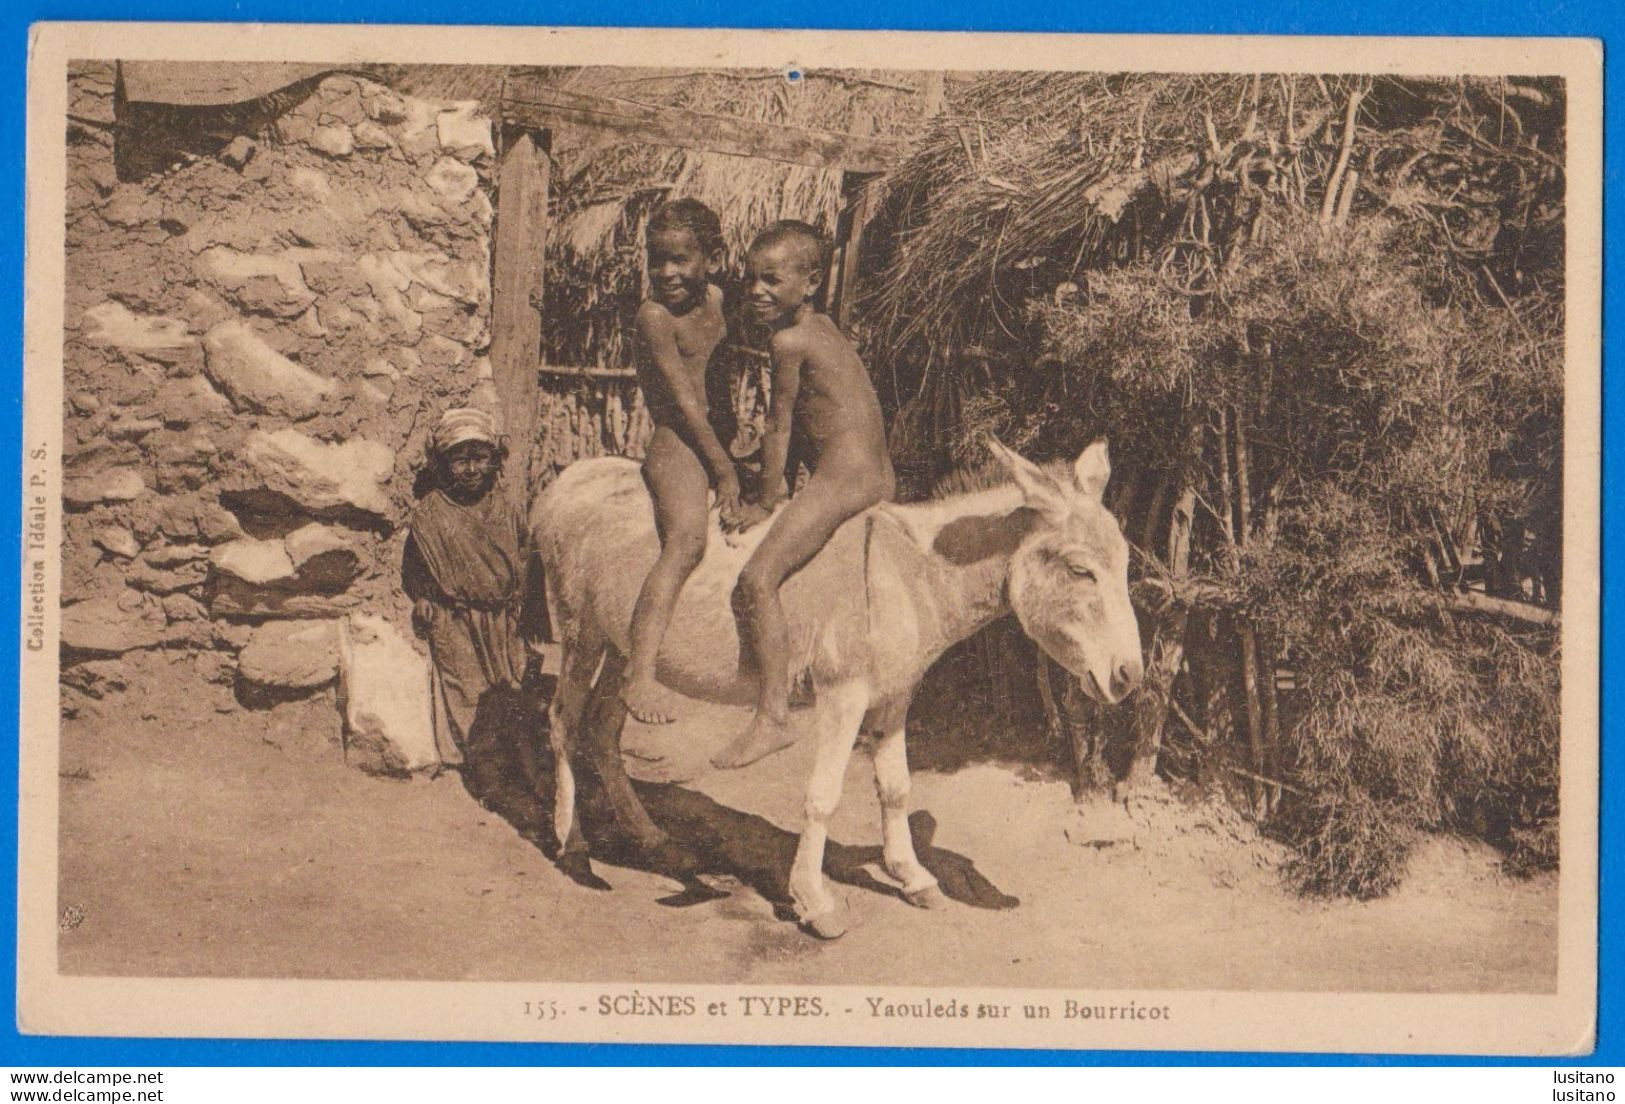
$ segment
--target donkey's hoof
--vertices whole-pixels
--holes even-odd
[[[939,910],[947,908],[949,901],[938,884],[934,883],[919,889],[904,892],[904,898],[911,905],[918,908],[929,910]]]
[[[809,933],[822,940],[833,940],[839,938],[847,932],[846,921],[841,909],[836,908],[803,921],[803,926]]]
[[[562,852],[555,861],[559,870],[574,883],[583,887],[607,892],[612,888],[610,884],[595,873],[592,869],[589,853],[573,849]]]

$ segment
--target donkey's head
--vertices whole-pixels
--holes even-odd
[[[1039,467],[995,441],[988,442],[993,452],[1009,471],[1038,519],[1011,558],[1009,573],[1010,603],[1026,633],[1053,659],[1078,678],[1091,697],[1105,704],[1117,703],[1137,686],[1144,672],[1138,628],[1128,591],[1128,546],[1114,517],[1101,502],[1110,471],[1106,443],[1098,440],[1083,451],[1069,471],[1054,473]]]

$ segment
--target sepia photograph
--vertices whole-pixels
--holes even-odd
[[[528,32],[282,27],[273,35],[61,24],[41,31],[31,67],[23,732],[22,1030],[87,1033],[1019,1046],[1570,1052],[1591,1046],[1596,950],[1600,56],[1582,42],[1175,40],[739,32]]]

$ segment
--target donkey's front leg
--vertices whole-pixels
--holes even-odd
[[[845,933],[845,923],[822,875],[828,822],[838,806],[848,763],[868,701],[869,691],[865,683],[854,681],[819,691],[816,721],[818,746],[805,802],[805,823],[789,878],[789,891],[799,919],[814,935],[831,940]]]
[[[947,899],[939,887],[937,879],[919,862],[914,849],[908,819],[908,806],[911,784],[906,754],[904,719],[905,708],[896,710],[896,716],[882,718],[874,748],[873,761],[877,792],[882,813],[883,863],[887,872],[901,883],[905,900],[918,907],[932,909],[946,907]]]

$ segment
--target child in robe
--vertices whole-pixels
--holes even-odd
[[[486,734],[476,732],[476,717],[499,738],[506,725],[502,717],[518,704],[528,654],[519,629],[524,579],[524,526],[497,479],[505,454],[493,415],[475,408],[454,408],[444,412],[430,438],[430,456],[434,486],[416,505],[409,520],[403,579],[413,604],[413,628],[430,644],[436,740],[444,763],[461,764],[472,743]]]

